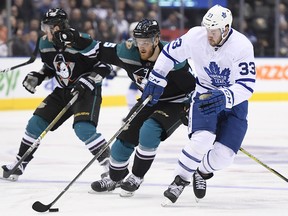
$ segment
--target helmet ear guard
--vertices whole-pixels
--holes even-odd
[[[216,29],[220,29],[222,33],[225,31],[225,27],[228,25],[230,31],[231,28],[233,19],[232,14],[230,10],[219,5],[215,5],[207,11],[202,20],[202,26],[210,30]]]

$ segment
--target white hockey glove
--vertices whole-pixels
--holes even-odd
[[[26,76],[22,83],[22,84],[26,90],[33,94],[36,92],[36,87],[41,84],[43,80],[44,80],[46,76],[45,75],[38,72],[33,71],[26,75]]]

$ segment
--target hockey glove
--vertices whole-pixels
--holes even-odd
[[[68,45],[72,46],[75,41],[79,38],[79,32],[72,28],[67,29],[61,30],[55,32],[53,38],[53,42],[55,45],[57,47],[62,49]]]
[[[29,73],[28,73],[22,83],[22,84],[26,90],[33,94],[36,92],[36,87],[41,84],[43,80],[44,80],[46,76],[45,75],[38,72],[33,71]]]
[[[98,74],[94,77],[90,76],[86,77],[81,77],[77,82],[74,87],[71,91],[71,94],[74,95],[78,92],[78,98],[81,98],[87,90],[88,91],[94,91],[94,90],[97,85],[101,85],[102,81],[103,78],[99,75]]]
[[[230,90],[226,89],[222,89],[220,90],[211,90],[206,93],[201,94],[199,97],[194,99],[196,105],[204,115],[214,115],[219,113],[226,108],[230,109],[231,108],[232,108],[234,102],[233,98],[233,94]]]
[[[141,99],[144,100],[150,95],[152,96],[152,98],[150,102],[147,104],[150,106],[152,106],[157,103],[162,94],[163,94],[165,86],[167,85],[167,79],[161,75],[152,70],[149,76],[148,81],[144,89],[142,94]]]

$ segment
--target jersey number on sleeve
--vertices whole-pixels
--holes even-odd
[[[172,49],[174,49],[180,46],[181,46],[182,42],[182,39],[181,38],[177,38],[177,39],[173,41],[172,45]]]
[[[102,45],[105,47],[115,47],[117,44],[116,43],[106,42]]]

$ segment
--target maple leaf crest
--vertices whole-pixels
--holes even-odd
[[[204,69],[205,71],[211,79],[211,81],[213,85],[218,87],[223,86],[230,86],[229,78],[231,73],[229,68],[225,68],[221,71],[220,67],[215,63],[217,62],[210,62],[209,67],[210,68],[204,67]]]

